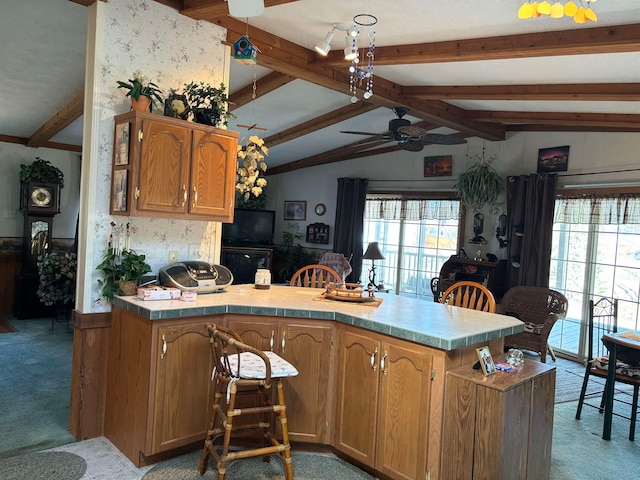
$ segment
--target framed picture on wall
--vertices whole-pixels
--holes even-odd
[[[306,220],[306,201],[284,201],[284,220]]]
[[[424,177],[429,177],[452,176],[452,155],[443,155],[441,156],[430,156],[424,157]]]
[[[122,122],[124,123],[117,124],[115,129],[116,135],[114,146],[114,160],[115,166],[128,165],[129,161],[129,122]]]
[[[538,160],[537,173],[554,172],[562,172],[567,171],[568,167],[569,145],[549,148],[539,149]]]

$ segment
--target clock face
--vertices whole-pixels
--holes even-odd
[[[39,207],[47,207],[51,205],[52,199],[52,193],[50,188],[44,187],[37,187],[33,189],[31,195],[31,199],[34,206]]]
[[[324,204],[320,203],[315,206],[315,213],[319,216],[323,216],[326,211],[326,207]]]

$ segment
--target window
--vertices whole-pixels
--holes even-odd
[[[385,197],[369,195],[367,199],[364,218],[364,235],[363,252],[370,242],[376,241],[385,259],[375,261],[377,282],[401,295],[420,297],[432,297],[430,283],[432,278],[438,276],[441,267],[446,260],[458,251],[458,237],[460,217],[460,201],[456,199]],[[363,273],[371,267],[371,260],[363,260]]]
[[[640,309],[640,194],[609,194],[597,195],[563,196],[556,200],[554,219],[550,281],[550,288],[563,292],[569,301],[569,310],[566,319],[555,326],[550,342],[552,346],[583,358],[589,299],[598,300],[602,296],[618,298],[618,324],[620,329],[638,330],[638,316]]]

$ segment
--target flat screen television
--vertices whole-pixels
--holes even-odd
[[[275,217],[275,211],[269,210],[234,209],[234,222],[230,224],[228,223],[223,223],[222,230],[222,240],[224,245],[242,246],[259,245],[269,245],[273,244],[274,237]]]

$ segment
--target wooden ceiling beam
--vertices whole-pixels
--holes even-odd
[[[582,101],[640,101],[640,83],[609,83],[603,84],[509,85],[465,86],[407,86],[402,88],[402,94],[408,96],[426,100],[456,99],[461,100],[523,100]]]
[[[509,132],[588,132],[615,132],[619,133],[630,132],[640,132],[640,126],[633,128],[592,126],[584,125],[579,126],[573,125],[550,125],[528,124],[515,124],[506,126],[506,130]]]
[[[189,1],[184,1],[184,8],[180,9],[179,12],[184,15],[198,20],[203,19],[204,16],[209,22],[212,19],[224,17],[229,15],[227,0],[204,0],[196,1],[193,0]],[[299,0],[264,0],[265,8],[271,7],[294,2]]]
[[[257,63],[272,70],[301,79],[344,94],[349,95],[349,77],[346,68],[335,69],[318,60],[317,55],[312,51],[269,33],[254,27],[251,31],[251,39],[260,52],[257,57]],[[485,125],[468,119],[463,110],[441,101],[408,99],[401,94],[403,87],[376,75],[374,86],[374,94],[369,101],[377,105],[392,108],[398,106],[404,106],[412,109],[412,115],[447,127],[490,140],[504,140],[505,136],[504,127],[500,125]],[[227,29],[227,40],[235,39],[242,34],[244,23],[229,17],[213,19],[213,23]]]
[[[265,143],[269,148],[308,134],[318,130],[352,118],[377,108],[377,105],[367,102],[360,102],[345,106],[328,113],[320,116],[291,128],[265,138]]]
[[[275,71],[257,80],[256,83],[256,97],[265,95],[287,84],[295,79],[294,77],[277,72]],[[253,82],[229,96],[229,111],[232,111],[249,103],[253,100]]]
[[[635,128],[640,127],[640,115],[634,114],[581,113],[518,112],[502,111],[468,111],[468,115],[476,121],[496,122],[518,124],[533,124],[567,126],[583,126],[616,128]]]
[[[631,24],[613,26],[541,32],[525,34],[500,36],[395,46],[375,46],[375,65],[401,65],[452,62],[542,57],[569,55],[633,52],[640,51],[640,24]],[[342,52],[330,52],[326,58],[327,64],[338,65],[344,62]]]
[[[55,114],[32,135],[28,140],[26,145],[29,147],[42,147],[50,139],[63,130],[74,121],[83,115],[84,99],[84,92],[82,92]]]

